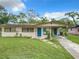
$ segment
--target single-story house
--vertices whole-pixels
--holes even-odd
[[[68,30],[68,33],[72,34],[79,35],[79,25],[72,27]]]
[[[48,22],[50,23],[42,24],[4,24],[0,25],[0,35],[3,37],[11,37],[18,36],[27,37],[38,38],[42,39],[47,37],[47,35],[46,35],[44,30],[46,29],[51,30],[49,31],[55,35],[59,35],[60,33],[59,28],[62,28],[63,26],[63,25],[52,23]]]

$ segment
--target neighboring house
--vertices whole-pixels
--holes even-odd
[[[11,37],[18,36],[27,37],[38,38],[43,39],[41,38],[45,38],[48,36],[46,35],[44,30],[46,30],[47,29],[52,31],[50,32],[54,34],[52,35],[59,35],[60,33],[59,28],[63,27],[63,25],[57,24],[51,23],[53,24],[49,23],[45,23],[47,24],[4,24],[0,25],[0,32],[1,34],[0,35],[3,37]]]
[[[74,27],[71,27],[68,31],[68,33],[72,34],[79,35],[79,25],[78,25]]]

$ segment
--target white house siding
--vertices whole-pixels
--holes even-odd
[[[31,38],[36,38],[36,28],[34,28],[34,32],[22,32],[22,34],[21,32],[22,36],[33,37]]]
[[[2,27],[2,34],[1,32],[2,35],[0,36],[5,37],[12,37],[17,36],[28,37],[37,38],[41,39],[46,38],[46,35],[43,35],[43,27],[42,30],[42,36],[40,37],[37,36],[37,28],[34,28],[34,32],[22,32],[22,27],[16,27],[16,32],[4,32],[4,27]]]
[[[22,27],[16,27],[16,31],[18,37],[19,36],[22,34]]]
[[[2,37],[12,37],[16,36],[16,32],[2,32]]]
[[[2,34],[1,32],[2,35],[0,36],[5,37],[12,37],[16,36],[16,33],[18,32],[4,32],[4,27],[2,27]],[[19,34],[17,35],[19,36],[21,28],[18,28],[17,26],[16,31],[17,29]]]
[[[35,37],[35,33],[33,32],[23,32],[21,33],[23,37],[27,36],[25,37],[30,37],[34,38]]]
[[[16,27],[16,32],[4,32],[4,27],[2,27],[2,33],[1,33],[3,37],[8,37],[21,36],[25,36],[23,37],[27,36],[25,37],[31,37],[35,38],[36,37],[36,33],[34,28],[34,32],[22,32],[22,27]]]

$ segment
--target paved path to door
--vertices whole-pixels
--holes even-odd
[[[58,40],[63,47],[76,59],[79,59],[79,45],[69,40],[68,41],[65,37],[61,37],[61,35],[58,39]]]

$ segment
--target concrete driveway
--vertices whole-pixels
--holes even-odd
[[[60,36],[59,35],[58,40],[63,47],[76,59],[79,59],[79,44],[77,44],[71,41],[66,39],[65,37]]]

